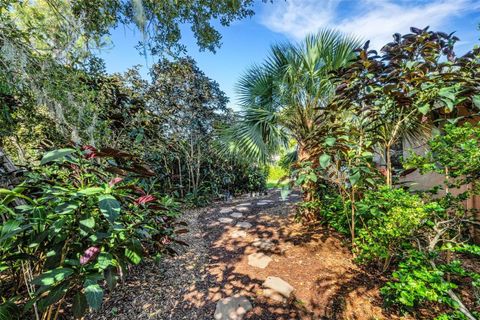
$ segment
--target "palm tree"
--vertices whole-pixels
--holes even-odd
[[[236,125],[226,130],[226,135],[231,141],[235,141],[234,146],[246,156],[257,160],[266,161],[282,147],[286,144],[289,138],[294,138],[297,143],[298,161],[303,162],[312,160],[305,144],[307,138],[318,123],[317,119],[321,116],[334,93],[334,87],[330,79],[330,75],[333,71],[345,66],[355,57],[354,49],[358,47],[360,43],[357,39],[332,30],[324,30],[314,35],[307,36],[302,42],[297,44],[287,43],[272,46],[269,56],[262,64],[251,67],[241,78],[238,85],[238,91],[242,108],[241,119]],[[312,200],[313,193],[309,190],[305,190],[305,201]]]

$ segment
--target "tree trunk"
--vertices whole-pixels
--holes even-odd
[[[315,183],[309,182],[302,185],[303,197],[303,202],[312,202],[315,198]],[[298,162],[303,163],[308,161],[312,158],[309,152],[300,141],[298,144],[299,147],[298,152]],[[302,214],[302,219],[306,222],[312,222],[316,220],[316,211],[312,208],[304,208]]]
[[[182,172],[180,159],[181,158],[177,157],[178,170],[179,174],[180,193],[180,195],[183,199],[184,194],[183,181],[182,176]]]
[[[392,185],[392,172],[391,153],[391,147],[392,146],[388,145],[386,147],[386,158],[385,156],[386,162],[386,182],[387,186],[391,187]]]
[[[0,145],[0,188],[12,189],[21,182],[17,175],[19,170],[5,153],[2,147]],[[13,203],[17,206],[25,204],[25,200],[20,198],[16,198]],[[2,215],[0,215],[2,219],[6,218]]]
[[[0,147],[0,188],[7,188],[12,187],[17,184],[17,183],[16,179],[14,175],[18,170],[18,169],[13,163],[10,159],[5,153],[2,147]]]

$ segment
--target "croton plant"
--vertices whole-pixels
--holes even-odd
[[[28,173],[23,182],[12,190],[0,189],[0,210],[2,222],[0,229],[0,270],[4,284],[1,291],[8,297],[17,296],[3,304],[0,313],[10,319],[16,314],[29,314],[38,319],[54,319],[68,307],[76,318],[80,318],[87,310],[100,308],[106,290],[113,290],[129,265],[140,263],[144,256],[159,257],[163,252],[173,250],[168,246],[176,241],[174,235],[185,230],[175,221],[179,214],[177,205],[170,197],[157,195],[149,187],[149,179],[154,173],[128,153],[108,148],[98,150],[90,145],[80,149],[72,148],[50,151],[43,156],[39,167]]]

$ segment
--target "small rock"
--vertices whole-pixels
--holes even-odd
[[[263,291],[263,295],[266,297],[276,301],[284,303],[288,300],[279,293],[271,289],[264,289]]]
[[[215,311],[214,315],[214,319],[219,320],[241,320],[248,311],[252,309],[252,306],[249,300],[243,296],[235,295],[236,296],[226,298],[221,300],[217,302]]]
[[[256,238],[252,243],[253,246],[258,248],[262,250],[270,251],[274,249],[275,245],[271,240],[267,239],[262,239]]]
[[[251,210],[247,207],[243,206],[238,206],[234,208],[239,211],[245,212]]]
[[[246,202],[239,204],[239,206],[249,206],[253,203],[249,202]]]
[[[239,222],[235,225],[238,227],[243,228],[251,228],[252,226],[252,224],[248,222]]]
[[[234,219],[230,218],[226,217],[228,218],[219,218],[218,221],[222,223],[226,223],[228,224],[233,222],[233,220]]]
[[[289,298],[291,294],[294,289],[291,285],[279,277],[269,276],[263,284],[264,287],[272,290],[280,294],[285,298]]]
[[[225,208],[221,208],[219,212],[220,213],[229,213],[233,211],[233,208],[228,208],[229,207]]]
[[[267,267],[268,265],[272,260],[272,258],[262,253],[253,253],[248,256],[248,263],[249,265],[254,267],[263,269]]]
[[[244,215],[240,212],[233,212],[230,216],[234,218],[242,218],[243,216]]]
[[[245,231],[241,230],[236,230],[238,231],[234,231],[231,236],[233,238],[246,237],[247,235],[247,233]]]
[[[270,200],[262,200],[258,202],[257,201],[257,205],[261,205],[259,206],[266,205],[270,204],[274,201]]]

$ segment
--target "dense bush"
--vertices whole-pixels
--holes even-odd
[[[359,255],[359,259],[365,261],[383,261],[385,270],[388,266],[391,260],[396,255],[401,255],[401,247],[409,247],[413,235],[421,228],[426,225],[431,214],[435,210],[440,211],[444,210],[437,203],[433,202],[426,204],[420,197],[400,188],[395,189],[385,186],[373,191],[368,191],[361,200],[356,203],[357,209],[357,213],[356,217],[360,226],[358,235],[355,241]]]
[[[169,197],[163,197],[150,190],[148,182],[139,176],[150,174],[149,169],[134,161],[128,154],[110,149],[104,151],[87,147],[83,154],[74,149],[62,149],[49,152],[42,158],[42,166],[29,173],[23,183],[12,190],[2,189],[0,193],[3,197],[0,206],[3,222],[0,228],[0,269],[11,281],[4,282],[2,290],[3,299],[18,296],[18,303],[25,304],[25,312],[42,313],[48,318],[54,316],[65,304],[66,300],[73,301],[72,312],[79,319],[88,308],[99,309],[105,290],[113,290],[117,281],[126,272],[128,264],[138,264],[144,256],[158,256],[167,250],[167,245],[174,241],[175,219],[179,214],[176,203]]]

